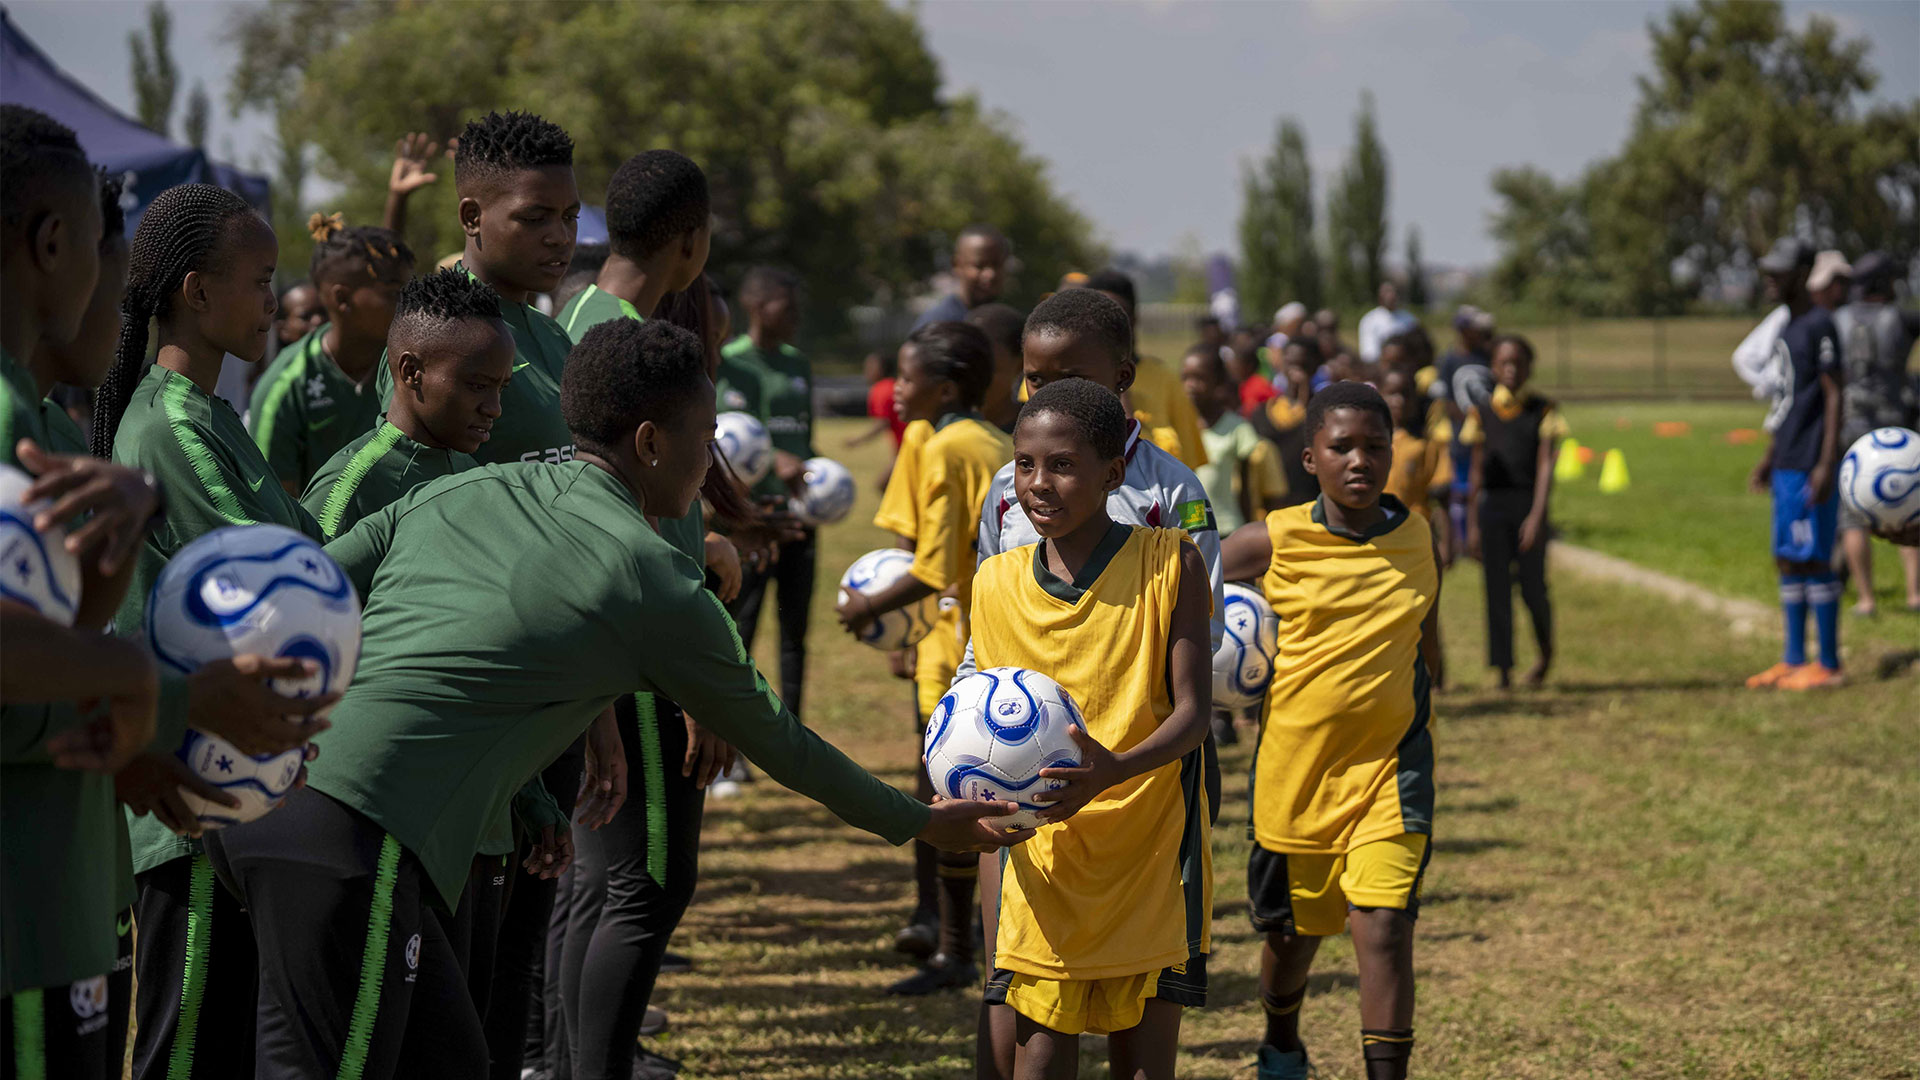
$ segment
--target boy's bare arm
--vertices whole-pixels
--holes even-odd
[[[1257,582],[1265,573],[1272,559],[1272,544],[1265,520],[1258,520],[1241,526],[1222,540],[1220,556],[1223,580],[1237,582]]]

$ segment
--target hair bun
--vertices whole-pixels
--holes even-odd
[[[337,211],[330,215],[324,215],[318,212],[312,214],[308,222],[308,230],[315,241],[324,242],[330,239],[336,234],[345,230],[346,226],[343,213]]]

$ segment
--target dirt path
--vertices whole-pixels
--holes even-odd
[[[1754,600],[1727,597],[1701,586],[1614,556],[1555,540],[1549,550],[1553,564],[1589,578],[1629,584],[1652,591],[1693,608],[1726,619],[1729,630],[1742,636],[1771,632],[1778,611]]]

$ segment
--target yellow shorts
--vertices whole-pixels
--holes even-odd
[[[1321,936],[1339,934],[1345,927],[1348,907],[1397,909],[1417,918],[1419,887],[1427,861],[1429,837],[1421,834],[1403,834],[1359,846],[1343,854],[1275,853],[1255,844],[1249,861],[1248,880],[1253,926],[1261,932]]]
[[[958,667],[964,656],[964,641],[960,638],[961,624],[957,601],[942,598],[940,611],[932,631],[918,643],[915,675],[917,708],[920,721],[924,725],[950,688]]]
[[[1134,1027],[1141,1022],[1146,1001],[1155,997],[1160,971],[1090,980],[1059,980],[996,969],[988,994],[990,1003],[1009,1005],[1019,1014],[1054,1031],[1074,1035],[1087,1033],[1104,1035]]]

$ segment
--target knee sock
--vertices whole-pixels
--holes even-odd
[[[1797,665],[1806,663],[1805,640],[1805,628],[1808,605],[1806,578],[1802,575],[1782,573],[1780,577],[1780,595],[1784,621],[1784,642],[1783,659],[1786,663]]]
[[[974,896],[979,873],[977,856],[949,856],[942,858],[938,866],[940,924],[938,950],[956,963],[969,963],[973,962],[975,910]]]
[[[1839,608],[1842,589],[1837,577],[1830,569],[1805,577],[1806,600],[1812,611],[1817,635],[1819,662],[1828,669],[1838,669],[1840,665],[1838,650],[1838,628]]]
[[[1306,992],[1305,984],[1289,994],[1274,994],[1263,988],[1261,992],[1261,1002],[1267,1017],[1267,1029],[1263,1042],[1279,1050],[1289,1052],[1304,1049],[1299,1036],[1299,1014]]]
[[[1414,1033],[1411,1029],[1362,1029],[1363,1057],[1366,1068],[1367,1080],[1405,1080],[1414,1041]]]
[[[938,848],[916,839],[913,843],[914,855],[915,906],[910,922],[934,922],[938,909],[937,876]]]

